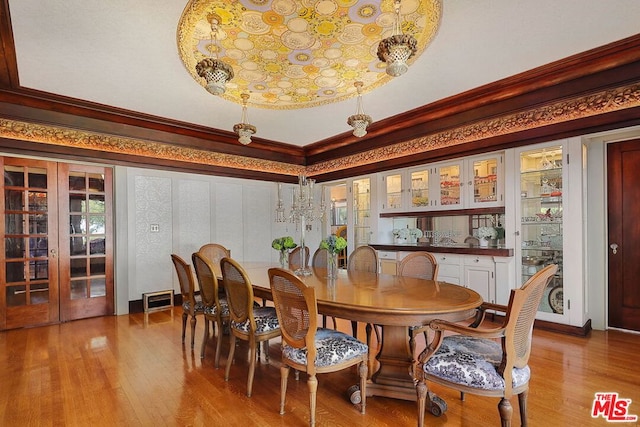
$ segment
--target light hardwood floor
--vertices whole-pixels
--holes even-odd
[[[203,332],[203,320],[199,319],[196,331],[196,349],[181,345],[181,317],[179,308],[155,313],[96,318],[52,326],[0,332],[0,426],[104,426],[308,426],[308,395],[305,376],[301,373],[299,383],[290,377],[285,416],[278,413],[280,366],[279,340],[271,343],[271,364],[259,363],[256,370],[253,397],[246,398],[247,360],[246,343],[240,344],[229,382],[224,381],[224,365],[228,351],[228,341],[226,336],[219,370],[213,367],[213,340],[208,346],[205,359],[201,359],[199,346]],[[532,378],[529,397],[529,421],[531,426],[601,426],[609,424],[602,418],[592,419],[590,414],[595,392],[617,392],[621,398],[632,399],[629,413],[640,415],[640,374],[636,357],[640,352],[640,335],[611,331],[593,331],[588,339],[535,330],[531,360]],[[416,403],[377,397],[369,398],[364,416],[347,400],[346,389],[358,380],[354,370],[319,376],[317,426],[416,426]],[[433,390],[448,402],[449,412],[438,418],[426,413],[425,424],[431,426],[499,426],[497,399],[467,395],[465,401],[460,401],[458,393],[434,385]],[[341,330],[350,331],[350,323],[338,321]],[[517,411],[517,398],[511,401]],[[626,426],[640,423],[617,423]]]

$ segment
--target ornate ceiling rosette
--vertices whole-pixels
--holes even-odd
[[[372,1],[342,0],[249,0],[231,1],[189,0],[178,23],[177,38],[179,55],[187,70],[198,83],[204,86],[206,82],[196,73],[196,64],[206,58],[214,57],[233,67],[234,75],[222,97],[238,104],[242,104],[241,93],[251,93],[250,106],[273,109],[291,109],[311,107],[345,100],[358,95],[353,82],[363,81],[362,93],[368,92],[392,79],[385,71],[386,64],[378,59],[377,52],[380,41],[392,34],[395,16],[393,0]],[[412,34],[417,40],[417,52],[409,61],[409,65],[416,61],[437,32],[442,10],[441,0],[403,0],[401,6],[401,27],[404,34]],[[222,20],[214,40],[209,19],[214,14]]]

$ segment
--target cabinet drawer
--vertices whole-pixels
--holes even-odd
[[[466,255],[463,262],[465,266],[477,266],[490,267],[494,267],[493,257],[489,256]]]
[[[395,261],[397,257],[397,252],[395,251],[377,251],[378,257],[381,261],[382,259],[389,260],[393,260]]]
[[[461,260],[463,256],[458,254],[440,253],[433,253],[441,270],[443,265],[451,264],[456,266],[460,265]]]

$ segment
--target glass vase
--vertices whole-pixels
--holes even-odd
[[[337,278],[338,272],[338,254],[336,253],[328,253],[327,256],[327,276],[329,279],[333,279]]]
[[[284,251],[281,251],[279,260],[281,268],[286,269],[288,269],[289,265],[288,258],[289,260],[288,252]]]

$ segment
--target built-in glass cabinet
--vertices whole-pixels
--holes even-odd
[[[353,180],[352,184],[353,206],[353,216],[354,238],[355,244],[354,248],[363,245],[367,245],[370,243],[371,233],[370,212],[371,214],[371,181],[369,177]]]
[[[543,148],[520,152],[520,191],[521,283],[526,282],[532,275],[549,264],[558,264],[558,272],[550,284],[539,307],[539,311],[560,314],[564,312],[563,284],[563,146],[550,146]]]

